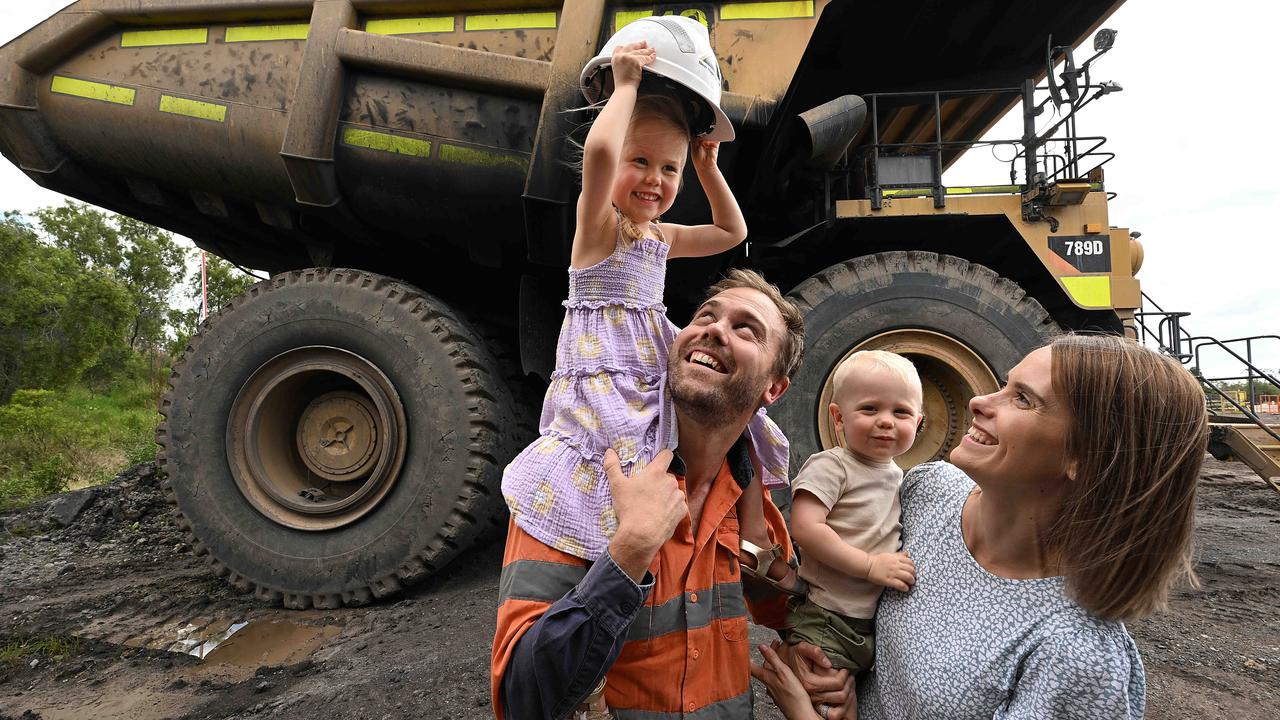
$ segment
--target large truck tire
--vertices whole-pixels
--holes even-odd
[[[973,396],[996,391],[998,382],[1026,353],[1050,340],[1060,330],[1044,309],[1015,283],[982,266],[956,257],[927,252],[894,252],[864,256],[829,267],[796,286],[788,295],[803,311],[806,325],[805,358],[787,393],[770,412],[789,436],[793,472],[810,454],[840,443],[829,413],[832,373],[843,359],[856,350],[883,349],[905,355],[917,366],[924,390],[925,427],[911,450],[897,461],[905,468],[946,456],[961,438],[970,421],[968,402]]]
[[[282,274],[257,284],[208,320],[175,365],[161,411],[165,419],[157,432],[171,500],[194,550],[234,586],[292,608],[351,606],[388,595],[440,568],[506,513],[499,492],[501,470],[521,440],[510,395],[492,355],[466,323],[437,298],[391,278],[348,269],[310,269]]]

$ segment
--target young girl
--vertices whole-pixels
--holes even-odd
[[[626,474],[647,463],[660,449],[676,447],[675,414],[665,387],[668,349],[676,333],[662,305],[666,259],[673,257],[710,255],[733,248],[747,236],[744,217],[717,165],[718,142],[692,142],[692,162],[711,206],[713,225],[685,226],[658,222],[676,199],[691,141],[689,122],[680,101],[668,95],[639,93],[643,68],[655,61],[656,53],[645,41],[619,46],[612,53],[613,92],[589,131],[584,147],[582,179],[571,258],[569,298],[557,348],[557,365],[546,394],[540,424],[541,437],[517,456],[505,470],[501,488],[516,524],[538,540],[563,552],[593,561],[604,553],[617,525],[601,457],[612,446]],[[762,486],[785,485],[788,459],[785,436],[761,411],[749,425],[757,474],[738,507],[742,540],[769,547],[762,506]],[[791,591],[799,591],[800,581],[784,561],[767,564],[767,577]],[[766,552],[743,554],[747,574],[774,557]]]

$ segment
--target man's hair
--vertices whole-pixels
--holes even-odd
[[[837,367],[832,378],[832,400],[839,403],[843,391],[847,383],[855,378],[858,370],[878,369],[886,371],[899,378],[909,387],[913,388],[922,404],[922,385],[917,370],[910,360],[893,352],[878,350],[857,351],[843,360]],[[916,411],[921,413],[922,409],[917,403]]]
[[[1171,586],[1183,576],[1196,583],[1190,560],[1199,473],[1208,442],[1208,424],[1204,393],[1195,378],[1175,361],[1125,338],[1105,335],[1063,335],[1050,343],[1052,384],[1067,411],[1066,456],[1075,473],[1064,485],[1059,512],[1047,535],[1048,546],[1064,569],[1068,594],[1082,606],[1102,618],[1126,620],[1142,617],[1165,606]]]
[[[785,335],[779,345],[773,368],[773,372],[776,377],[792,377],[799,369],[803,354],[805,334],[803,315],[797,307],[783,296],[779,289],[755,271],[737,268],[729,270],[725,278],[708,288],[703,303],[726,290],[745,288],[756,290],[766,295],[774,305],[781,315],[786,331]]]

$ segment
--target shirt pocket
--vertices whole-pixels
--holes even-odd
[[[747,635],[747,614],[738,555],[740,551],[740,537],[737,524],[726,524],[717,530],[716,540],[718,546],[716,550],[712,609],[715,616],[712,621],[718,624],[726,640],[734,642],[746,641]]]

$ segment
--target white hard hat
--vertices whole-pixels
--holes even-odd
[[[613,84],[606,82],[607,73],[601,71],[610,67],[614,47],[645,40],[655,51],[656,59],[644,69],[668,79],[692,92],[704,102],[707,111],[690,118],[694,135],[704,140],[729,141],[735,138],[734,128],[720,106],[722,80],[717,58],[711,47],[707,29],[696,20],[680,16],[659,16],[639,19],[624,26],[604,44],[599,54],[584,66],[580,79],[583,93],[589,102],[595,103],[606,97]]]

